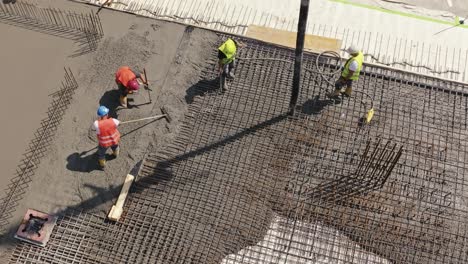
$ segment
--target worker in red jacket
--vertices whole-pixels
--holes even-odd
[[[101,168],[105,168],[106,162],[105,155],[108,148],[110,147],[113,151],[112,156],[113,154],[116,158],[119,154],[120,147],[119,149],[120,134],[117,128],[120,122],[116,119],[108,117],[109,109],[104,106],[100,106],[97,111],[98,119],[94,122],[93,126],[96,131],[97,136],[98,140],[98,161]]]
[[[143,74],[136,73],[127,66],[120,67],[116,73],[115,80],[118,86],[121,93],[120,98],[120,106],[127,108],[127,95],[132,93],[140,88],[141,84],[137,80],[140,79],[142,83],[148,83]]]

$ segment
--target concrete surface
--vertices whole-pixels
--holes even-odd
[[[40,121],[46,117],[47,108],[52,99],[49,95],[60,89],[61,81],[64,75],[63,68],[68,55],[72,53],[75,44],[71,41],[0,23],[0,31],[2,35],[7,37],[2,38],[0,52],[0,75],[2,79],[3,97],[0,106],[0,120],[2,129],[0,139],[0,145],[4,151],[0,156],[0,168],[2,168],[2,175],[0,179],[0,198],[2,198],[7,185],[15,174],[16,168],[30,141],[34,136],[35,130],[40,127]]]
[[[337,38],[342,40],[342,50],[353,43],[361,47],[368,56],[364,59],[368,62],[379,63],[410,71],[464,82],[468,82],[468,71],[465,63],[468,59],[468,49],[459,43],[468,43],[468,25],[454,26],[455,15],[447,11],[432,10],[423,7],[439,8],[436,1],[431,1],[419,7],[396,3],[392,1],[350,0],[311,0],[308,21],[307,33],[324,37]],[[201,26],[236,34],[245,34],[249,25],[257,25],[295,32],[297,28],[297,20],[300,4],[299,0],[290,1],[272,0],[266,6],[263,1],[239,0],[234,4],[227,0],[200,0],[178,1],[152,0],[122,0],[109,7],[147,16]],[[89,3],[100,4],[100,0],[82,0]],[[455,9],[464,4],[452,1]],[[343,51],[341,56],[348,56]]]
[[[7,151],[3,151],[1,164],[4,171],[0,187],[6,189],[21,156],[49,105],[48,94],[57,91],[64,75],[63,67],[70,67],[79,86],[58,128],[49,150],[32,177],[32,181],[16,207],[16,212],[9,218],[8,233],[15,231],[27,208],[33,208],[42,212],[63,214],[68,210],[84,210],[105,216],[119,193],[124,177],[137,165],[148,150],[162,148],[176,134],[187,107],[184,99],[187,88],[198,74],[197,64],[188,64],[173,75],[178,77],[176,81],[167,76],[172,64],[177,64],[176,52],[187,27],[182,25],[152,20],[127,14],[123,20],[111,10],[100,14],[105,34],[97,51],[73,58],[68,57],[76,48],[72,42],[12,26],[0,25],[0,34],[12,36],[2,43],[2,67],[8,86],[14,87],[10,93],[11,98],[2,104],[2,127],[7,127],[1,142]],[[169,125],[165,119],[149,122],[134,123],[122,125],[119,129],[122,135],[120,157],[116,160],[109,159],[106,170],[99,170],[95,154],[97,145],[94,132],[89,129],[96,118],[96,109],[101,103],[111,109],[111,115],[123,121],[161,114],[160,107],[165,106],[168,110],[172,120]],[[138,70],[146,69],[151,89],[152,103],[150,103],[147,91],[143,90],[130,96],[130,109],[118,109],[118,93],[114,79],[115,71],[123,64]],[[91,7],[67,2],[60,2],[53,6],[76,11],[87,10]],[[15,241],[3,242],[0,251],[0,263],[5,248]],[[210,41],[205,35],[202,41]],[[1,199],[6,195],[2,191]]]

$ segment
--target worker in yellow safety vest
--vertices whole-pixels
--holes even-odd
[[[235,59],[237,48],[237,43],[233,40],[229,37],[218,49],[218,57],[219,61],[218,64],[219,68],[218,68],[220,76],[222,74],[226,77],[232,79],[234,78],[233,69],[234,71],[235,63]]]
[[[342,94],[347,97],[350,97],[352,92],[352,87],[353,81],[358,81],[362,67],[364,56],[362,52],[357,48],[352,44],[346,51],[352,56],[347,60],[345,64],[340,77],[335,83],[335,91],[329,97],[336,98]],[[342,87],[347,86],[343,94]]]

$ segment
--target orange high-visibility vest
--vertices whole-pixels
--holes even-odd
[[[102,120],[98,120],[98,126],[99,130],[98,139],[99,145],[103,147],[109,147],[118,144],[120,139],[120,134],[118,130],[117,131],[117,126],[114,122],[112,118]]]
[[[134,74],[128,66],[121,66],[116,73],[116,81],[122,84],[123,86],[128,87],[128,82],[132,80],[136,79],[136,75]]]

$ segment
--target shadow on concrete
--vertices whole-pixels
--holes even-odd
[[[219,78],[214,78],[216,79],[208,80],[201,80],[187,89],[185,99],[186,103],[191,104],[196,96],[203,96],[206,94],[218,92],[220,84],[220,82]]]
[[[128,98],[128,104],[127,102],[128,109],[132,109],[134,108],[139,109],[141,105],[142,106],[147,105],[151,105],[154,103],[149,101],[148,102],[136,104],[130,103],[134,101],[134,99],[132,98]],[[125,108],[120,108],[118,109],[116,110],[118,111],[122,109],[123,109]]]
[[[14,4],[18,1],[16,0],[3,0],[2,3],[5,4]]]
[[[106,91],[102,96],[99,101],[99,105],[103,105],[110,109],[109,110],[109,116],[114,118],[118,118],[117,112],[117,108],[120,107],[119,96],[120,98],[120,91],[116,89],[111,89],[113,90]]]
[[[120,192],[120,188],[116,188],[116,186],[112,185],[108,187],[101,187],[90,184],[84,184],[83,187],[91,190],[93,194],[93,198],[82,201],[79,210],[90,211],[94,210],[97,204],[103,204],[113,199],[118,196]],[[66,208],[62,214],[72,214],[77,212],[76,208]]]
[[[84,187],[91,189],[95,195],[87,200],[83,200],[81,203],[74,206],[71,206],[56,214],[57,215],[62,215],[70,213],[74,213],[78,211],[88,211],[93,209],[97,206],[103,204],[107,202],[115,199],[119,194],[123,184],[116,185],[118,186],[112,185],[105,188],[96,186],[89,184],[84,184]],[[137,175],[142,164],[142,161],[140,161],[128,172],[133,175]]]
[[[87,173],[91,172],[95,170],[102,170],[98,164],[97,154],[98,153],[94,152],[91,154],[86,155],[86,151],[81,153],[77,152],[73,153],[67,157],[67,163],[66,168],[71,171],[82,172],[87,172]],[[115,159],[114,155],[106,154],[106,159],[107,161]]]
[[[320,99],[318,95],[312,99],[307,100],[302,106],[302,110],[301,108],[302,113],[306,114],[307,115],[316,115],[321,113],[321,112],[326,106],[330,105],[335,104],[335,100],[325,99]]]
[[[112,90],[107,91],[103,94],[99,100],[99,105],[103,105],[108,108],[109,108],[109,116],[114,118],[118,118],[118,113],[117,115],[118,110],[123,109],[125,109],[120,106],[120,101],[119,99],[120,95],[120,91],[116,89],[112,89]]]
[[[109,110],[109,116],[114,118],[118,118],[118,112],[122,110],[135,108],[137,109],[141,106],[153,104],[153,102],[147,101],[142,103],[136,104],[132,103],[136,100],[130,96],[132,96],[132,94],[130,94],[127,98],[127,108],[120,107],[120,103],[119,99],[120,95],[120,91],[117,89],[111,89],[113,90],[106,91],[102,96],[99,101],[99,105],[103,105],[110,109]]]

